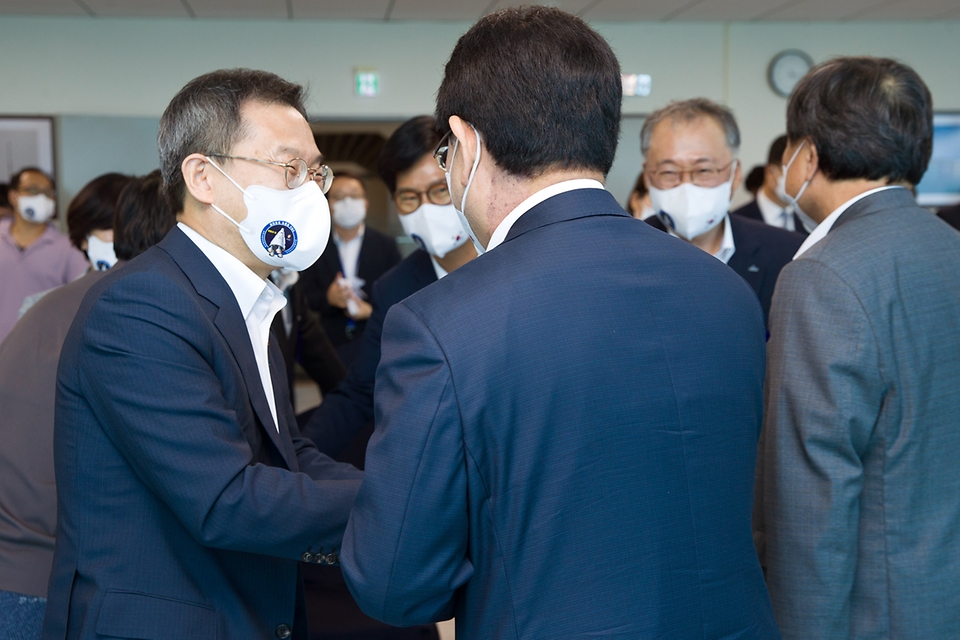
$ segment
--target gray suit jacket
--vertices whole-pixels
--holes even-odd
[[[847,209],[824,239],[782,270],[773,301],[765,396],[765,419],[760,443],[755,502],[755,538],[776,614],[784,639],[883,638],[960,638],[960,336],[960,234],[915,204],[907,190],[897,189],[872,194]]]

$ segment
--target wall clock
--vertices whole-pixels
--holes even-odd
[[[799,50],[786,50],[779,53],[772,59],[768,68],[768,81],[774,92],[783,97],[788,97],[795,86],[799,81],[813,66],[813,61],[809,55]]]

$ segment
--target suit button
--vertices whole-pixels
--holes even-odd
[[[286,624],[281,624],[276,627],[275,633],[276,637],[281,640],[285,640],[291,637],[292,633],[290,627]]]
[[[338,557],[336,553],[331,553],[326,556],[326,563],[330,565],[335,565],[338,561]]]
[[[308,563],[314,561],[314,557],[310,552],[306,552],[302,555],[301,560]]]

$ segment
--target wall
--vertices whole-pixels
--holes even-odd
[[[232,21],[0,17],[0,59],[17,62],[0,65],[0,113],[26,114],[35,113],[63,116],[59,134],[70,136],[69,115],[157,118],[174,93],[192,77],[219,67],[244,66],[267,69],[311,87],[310,114],[320,120],[393,120],[431,111],[445,60],[467,23],[394,22]],[[929,84],[938,110],[960,110],[960,85],[954,74],[960,60],[960,21],[933,22],[755,23],[595,23],[614,48],[625,71],[652,74],[654,92],[647,98],[625,98],[624,114],[644,115],[673,99],[706,96],[730,105],[741,123],[744,140],[741,155],[746,169],[764,160],[769,142],[784,129],[785,101],[767,87],[766,68],[774,54],[786,48],[802,48],[818,62],[839,54],[891,55],[913,65]],[[90,175],[118,164],[117,152],[131,160],[156,154],[140,134],[150,127],[145,120],[109,127],[102,120],[74,121],[74,135],[99,140],[102,148],[63,141],[59,161],[62,175]],[[639,153],[623,148],[609,186],[622,202],[638,170]],[[353,68],[374,67],[381,73],[381,95],[374,100],[353,96]],[[631,128],[631,136],[620,144],[634,148],[639,144]]]

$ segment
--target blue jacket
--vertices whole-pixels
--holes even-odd
[[[348,586],[366,613],[391,624],[406,625],[456,617],[458,640],[501,638],[779,638],[750,532],[753,474],[761,419],[764,366],[764,321],[754,293],[735,273],[704,252],[628,216],[605,190],[581,189],[551,197],[522,215],[501,245],[391,308],[384,324],[382,358],[376,381],[376,428],[367,452],[367,470],[344,536],[342,564]]]
[[[161,243],[97,283],[87,294],[64,344],[59,368],[54,443],[58,496],[57,541],[43,636],[48,639],[110,637],[155,638],[306,638],[306,629],[298,561],[335,562],[341,536],[361,474],[347,465],[336,464],[299,436],[290,402],[283,361],[276,343],[270,346],[269,359],[279,421],[279,433],[269,410],[247,329],[232,291],[203,253],[176,227]]]

